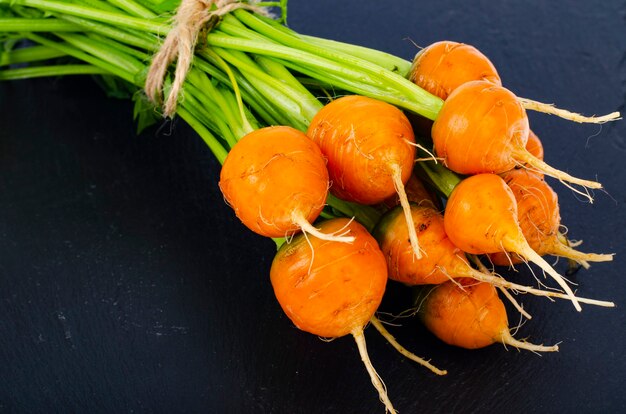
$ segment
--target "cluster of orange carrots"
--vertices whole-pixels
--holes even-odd
[[[243,223],[254,232],[275,239],[279,247],[270,271],[271,284],[284,311],[298,328],[322,337],[354,336],[363,361],[387,411],[396,412],[368,356],[363,331],[370,322],[404,355],[440,374],[444,373],[400,346],[375,315],[381,303],[388,278],[416,288],[416,310],[430,331],[447,343],[473,349],[498,342],[533,351],[556,351],[559,347],[530,344],[513,338],[498,290],[527,315],[508,290],[570,300],[579,312],[582,303],[610,307],[613,303],[576,296],[569,283],[541,257],[548,254],[566,257],[586,268],[592,262],[612,260],[612,255],[577,252],[562,233],[557,196],[543,177],[552,176],[591,200],[588,190],[602,188],[598,182],[573,177],[544,163],[541,140],[530,130],[526,109],[539,110],[580,122],[604,122],[619,118],[619,113],[589,118],[519,97],[504,87],[494,65],[473,46],[440,41],[420,51],[412,63],[377,51],[301,35],[260,14],[238,9],[223,15],[202,42],[209,47],[196,51],[177,113],[196,130],[223,164],[219,184],[226,200]],[[166,22],[158,16],[169,11],[128,0],[115,7],[101,2],[83,6],[60,0],[0,1],[19,4],[4,24],[39,45],[13,55],[14,62],[31,63],[46,57],[66,56],[89,64],[8,69],[0,72],[0,78],[87,73],[118,77],[128,89],[142,86],[147,69],[143,63],[155,52]],[[532,261],[563,289],[545,289],[512,283],[486,267],[479,256],[498,266]],[[323,101],[316,96],[331,90],[340,92]],[[147,94],[158,99],[166,89]]]
[[[282,308],[298,328],[325,338],[353,334],[372,379],[388,411],[395,411],[368,358],[362,331],[371,320],[384,331],[374,315],[383,297],[387,278],[412,286],[432,285],[418,294],[418,311],[428,329],[447,343],[467,348],[479,348],[498,342],[535,351],[557,351],[559,346],[542,346],[516,340],[510,333],[504,305],[497,295],[496,287],[514,302],[507,289],[550,297],[567,298],[581,311],[580,302],[611,307],[612,303],[577,297],[565,280],[541,256],[547,254],[565,256],[588,268],[588,261],[612,261],[611,254],[585,254],[573,249],[561,233],[557,196],[544,179],[544,174],[590,188],[601,188],[598,183],[574,178],[543,163],[542,143],[530,130],[523,101],[502,86],[498,74],[489,60],[472,46],[441,41],[419,52],[412,65],[411,81],[446,100],[428,135],[435,147],[429,164],[440,162],[451,171],[468,177],[456,176],[451,194],[442,186],[436,189],[447,199],[444,212],[440,198],[412,173],[417,148],[428,150],[416,140],[410,120],[394,105],[355,94],[332,100],[316,114],[305,134],[289,127],[268,127],[245,136],[230,152],[221,171],[220,188],[242,222],[257,233],[271,237],[298,235],[281,246],[271,267],[271,281]],[[532,261],[557,282],[564,293],[511,283],[486,269],[475,255],[475,269],[465,254],[486,255],[493,264],[504,265]],[[327,190],[342,200],[374,206],[384,214],[371,233],[356,221],[340,218],[322,221],[312,225],[323,209]]]

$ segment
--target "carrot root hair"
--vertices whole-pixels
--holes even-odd
[[[420,251],[418,239],[414,223],[411,212],[411,210],[407,195],[402,180],[402,171],[400,165],[392,165],[392,179],[402,207],[408,229],[409,240],[414,254],[417,259],[422,259],[422,252]]]
[[[506,345],[510,345],[516,348],[529,350],[533,352],[558,352],[559,348],[558,345],[548,346],[534,344],[527,342],[518,340],[513,337],[508,330],[504,330],[501,334],[501,342]]]
[[[445,158],[438,157],[426,148],[420,144],[412,142],[406,139],[405,138],[405,142],[409,145],[413,146],[421,150],[427,154],[428,154],[428,157],[422,158],[418,158],[415,160],[416,162],[421,161],[432,161],[436,164],[441,160],[442,162]]]
[[[522,149],[515,152],[514,157],[516,160],[529,165],[533,168],[537,170],[561,181],[562,182],[567,182],[591,189],[599,189],[603,188],[601,183],[594,181],[577,178],[572,176],[549,165],[531,154],[526,149]],[[587,193],[577,190],[570,186],[568,187],[587,198],[593,204],[593,197]]]
[[[538,289],[527,286],[512,283],[501,277],[496,276],[474,271],[475,273],[467,276],[469,277],[482,282],[489,283],[500,289],[520,312],[529,319],[531,319],[530,315],[523,311],[522,307],[516,306],[515,299],[509,296],[506,288],[520,292],[532,294],[536,296],[541,296],[549,298],[555,298],[572,300],[572,298],[569,294],[565,294],[561,292]],[[615,307],[614,302],[586,298],[574,296],[578,302],[603,307]]]
[[[538,296],[546,296],[550,297],[554,292],[538,289],[531,287],[510,282],[502,277],[484,273],[475,270],[468,266],[467,276],[478,281],[488,283],[499,288],[508,289],[532,294]]]
[[[337,232],[328,234],[320,231],[316,228],[303,217],[302,216],[294,217],[294,224],[296,224],[302,229],[303,233],[307,233],[319,239],[324,240],[330,241],[350,243],[354,242],[355,238],[352,236],[347,236],[343,233]]]
[[[409,351],[400,344],[397,341],[393,335],[388,331],[377,317],[373,316],[370,321],[372,324],[385,339],[401,354],[407,358],[427,368],[431,371],[437,375],[446,375],[448,371],[439,369],[433,365],[429,361],[422,358]]]
[[[556,241],[550,250],[550,254],[565,257],[573,260],[577,262],[587,269],[589,266],[588,262],[603,262],[612,261],[614,254],[605,254],[587,253],[581,252],[566,245],[559,241]]]
[[[576,310],[580,312],[582,309],[579,302],[571,288],[560,274],[554,270],[551,266],[524,241],[523,245],[519,246],[519,249],[515,249],[517,253],[539,266],[542,270],[553,278],[563,289],[567,296],[572,302]]]
[[[524,98],[517,97],[517,99],[525,109],[557,116],[564,119],[579,123],[586,123],[601,124],[622,119],[620,112],[613,112],[609,114],[601,116],[586,116],[555,107],[555,104],[547,104]]]
[[[499,286],[498,287],[499,291],[502,293],[522,316],[529,320],[533,318],[532,317],[528,312],[524,310],[523,305],[520,304],[506,288]]]
[[[385,411],[393,414],[397,413],[390,400],[385,386],[372,364],[368,354],[363,329],[360,328],[352,332],[352,333],[358,348],[360,356],[370,376],[372,383],[378,392],[381,401],[385,406]]]

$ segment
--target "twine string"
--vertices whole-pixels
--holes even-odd
[[[246,9],[260,14],[267,15],[266,9],[258,6],[251,2],[243,2],[239,0],[183,0],[173,18],[173,26],[159,50],[154,56],[150,66],[145,84],[145,93],[153,103],[158,104],[165,93],[164,88],[164,82],[168,69],[172,62],[176,61],[176,67],[172,84],[168,95],[163,106],[163,116],[172,117],[176,110],[177,103],[187,74],[190,69],[199,35],[206,28],[211,29],[218,23],[221,17],[237,9]]]

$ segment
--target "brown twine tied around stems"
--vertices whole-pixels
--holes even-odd
[[[183,0],[173,18],[174,25],[166,37],[164,42],[154,57],[149,69],[145,85],[145,91],[148,97],[153,103],[161,102],[161,97],[164,93],[163,86],[165,75],[170,64],[176,59],[175,77],[163,108],[163,116],[170,117],[175,113],[177,101],[183,84],[192,62],[195,48],[200,32],[204,29],[211,30],[219,21],[221,17],[237,9],[241,8],[267,15],[266,9],[253,4],[257,2],[243,2],[239,0]]]

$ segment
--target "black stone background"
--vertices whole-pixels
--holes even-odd
[[[268,273],[275,245],[245,229],[223,201],[217,186],[219,166],[198,136],[181,121],[135,135],[130,102],[107,98],[91,78],[24,80],[0,84],[0,412],[261,413],[383,413],[383,408],[360,361],[354,342],[348,336],[329,343],[297,330],[283,314],[272,293]],[[552,179],[560,198],[562,218],[574,239],[584,239],[583,250],[618,253],[613,264],[599,264],[574,276],[582,296],[615,300],[619,307],[611,310],[587,306],[580,315],[565,301],[554,303],[532,297],[520,298],[533,316],[516,334],[538,343],[561,343],[561,352],[541,356],[496,346],[470,352],[441,344],[412,319],[391,330],[405,346],[450,371],[446,377],[437,377],[395,353],[371,327],[366,332],[371,358],[389,389],[389,394],[400,413],[432,412],[589,413],[625,412],[625,277],[626,173],[624,167],[626,128],[624,121],[602,126],[581,125],[531,113],[531,126],[544,142],[548,163],[581,177],[598,178],[606,188],[591,206]],[[623,0],[517,1],[316,1],[290,0],[289,25],[296,30],[385,50],[410,59],[420,46],[445,38],[474,44],[493,60],[505,84],[519,95],[588,113],[624,112],[626,81],[626,4]],[[394,310],[406,304],[407,290],[391,284],[383,309]],[[532,282],[524,269],[513,279]],[[510,311],[512,326],[519,318]]]

